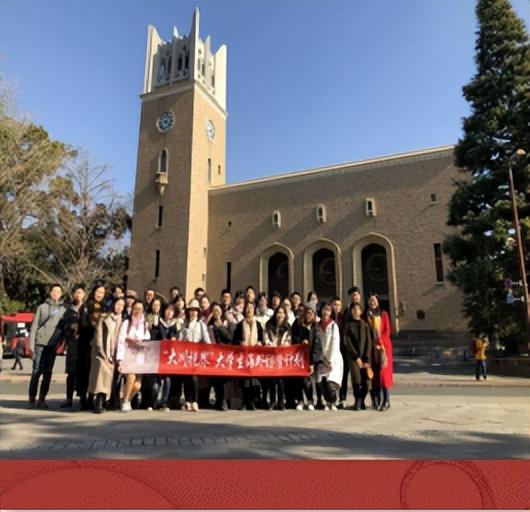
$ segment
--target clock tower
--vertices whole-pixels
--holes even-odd
[[[196,287],[206,287],[206,272],[208,252],[208,189],[225,184],[226,88],[226,45],[221,46],[214,54],[209,36],[203,41],[199,34],[199,10],[195,9],[189,36],[181,36],[174,27],[170,41],[164,41],[153,26],[149,26],[148,31],[143,92],[141,96],[141,111],[128,282],[129,287],[140,291],[152,286],[165,295],[171,286],[178,286],[188,300]]]

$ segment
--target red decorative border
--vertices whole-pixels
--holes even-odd
[[[302,460],[91,460],[30,460],[14,461],[2,460],[0,464],[1,509],[96,509],[100,508],[161,509],[217,509],[221,508],[284,509],[323,509],[327,508],[404,509],[530,509],[530,460],[420,461],[374,461],[358,460],[334,461]]]

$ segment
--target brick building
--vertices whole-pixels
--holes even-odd
[[[322,300],[337,295],[346,300],[348,288],[355,283],[366,293],[377,292],[385,309],[389,310],[395,331],[461,331],[465,328],[459,291],[446,280],[447,263],[440,246],[450,229],[446,224],[448,204],[457,172],[453,164],[452,146],[428,149],[241,182],[226,185],[225,151],[226,145],[226,46],[212,52],[210,36],[203,41],[199,36],[199,11],[195,11],[189,36],[180,36],[175,28],[170,42],[163,41],[153,26],[149,26],[140,128],[129,273],[129,286],[141,290],[151,286],[164,293],[177,284],[189,299],[195,288],[202,285],[215,299],[222,288],[240,289],[249,284],[269,293],[276,290],[286,294],[297,289],[304,296],[314,289]]]

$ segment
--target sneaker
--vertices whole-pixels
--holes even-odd
[[[168,408],[170,407],[164,406],[159,409],[164,412],[168,412],[172,409]]]
[[[185,405],[185,410],[188,411],[192,411],[192,404],[190,402],[186,402]]]
[[[323,409],[324,411],[328,411],[331,409],[327,406],[329,405],[324,405]]]
[[[298,411],[303,411],[304,409],[304,407],[302,403],[298,403],[300,404],[297,404],[296,409]]]
[[[121,405],[121,411],[124,412],[128,412],[132,411],[132,407],[130,401],[123,401]]]
[[[338,407],[334,404],[332,404],[330,408],[332,412],[333,411],[338,411]]]
[[[314,405],[310,403],[309,405],[308,403],[308,411],[315,411],[315,407]]]
[[[197,412],[199,411],[199,407],[197,402],[193,402],[191,405],[191,409],[193,412]]]

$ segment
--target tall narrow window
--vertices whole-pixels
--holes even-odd
[[[160,205],[158,211],[158,227],[161,227],[163,223],[163,207],[164,206]]]
[[[232,263],[230,262],[226,262],[226,288],[229,290],[231,290],[232,270]]]
[[[182,68],[182,55],[179,55],[177,63],[177,69],[179,72]]]
[[[163,149],[159,157],[159,167],[158,172],[167,172],[167,150]]]
[[[166,72],[166,67],[165,60],[162,60],[162,61],[159,67],[159,71],[158,76],[159,80],[163,79]]]
[[[188,69],[189,67],[189,54],[186,54],[185,59],[185,68]]]
[[[208,158],[208,181],[211,182],[212,174],[212,165],[211,158]]]
[[[435,242],[434,247],[435,270],[436,272],[436,282],[440,283],[444,283],[444,272],[442,255],[442,251],[441,244]]]
[[[167,73],[170,74],[171,74],[172,64],[172,59],[173,58],[169,57],[167,63],[168,61],[167,66]]]
[[[158,250],[156,250],[155,255],[155,279],[159,277],[160,271],[160,251]]]
[[[220,177],[221,173],[221,165],[218,165],[218,174]]]

